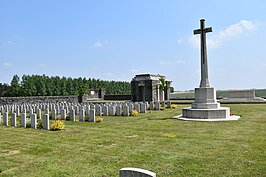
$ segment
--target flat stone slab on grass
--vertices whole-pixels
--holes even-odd
[[[121,168],[119,174],[120,172],[120,177],[156,177],[156,173],[146,170],[138,168]]]
[[[240,116],[235,116],[237,115],[226,117],[228,118],[224,118],[210,119],[204,119],[200,118],[202,119],[198,118],[200,119],[194,118],[186,118],[181,116],[183,115],[181,115],[173,117],[176,118],[180,120],[189,121],[198,121],[211,122],[226,121],[232,121],[239,120],[240,118]]]

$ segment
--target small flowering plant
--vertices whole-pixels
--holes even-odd
[[[178,108],[177,107],[177,105],[175,104],[171,104],[171,108],[174,109]]]
[[[138,111],[134,109],[133,111],[132,109],[132,113],[131,111],[130,115],[135,117],[138,116],[139,112]]]
[[[171,138],[176,138],[176,134],[170,133],[168,134],[163,134],[162,137]]]
[[[50,128],[51,131],[56,131],[65,129],[64,128],[64,121],[60,120],[55,120],[52,124]]]
[[[102,123],[104,119],[101,117],[96,117],[96,123]]]

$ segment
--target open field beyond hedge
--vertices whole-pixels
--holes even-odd
[[[171,99],[190,99],[195,98],[195,96],[194,91],[190,91],[192,92],[179,92],[171,93],[170,96]],[[216,94],[217,98],[225,98],[229,96],[229,90],[223,90],[225,91],[217,90]],[[266,89],[256,89],[255,92],[255,96],[257,97],[261,97],[266,98]]]
[[[266,172],[266,105],[247,105],[225,105],[231,108],[231,113],[243,116],[239,121],[229,122],[191,122],[181,121],[171,118],[180,114],[182,108],[186,105],[178,105],[178,109],[167,109],[163,111],[154,111],[141,114],[137,117],[106,117],[102,123],[77,122],[65,121],[65,130],[61,131],[50,131],[0,126],[0,176],[12,176],[29,177],[53,176],[57,177],[74,176],[105,177],[114,176],[118,176],[119,169],[126,167],[130,167],[143,168],[155,172],[158,177],[163,176],[169,177],[184,176],[265,176]]]

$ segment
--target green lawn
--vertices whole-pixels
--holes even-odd
[[[188,99],[195,98],[195,96],[194,91],[192,92],[179,92],[171,93],[170,96],[171,99]],[[229,91],[227,90],[222,91],[218,90],[216,93],[216,96],[219,98],[225,98],[229,96]],[[258,97],[262,97],[266,98],[266,89],[256,89],[255,92],[255,96]]]
[[[152,111],[151,113],[141,114],[137,117],[106,117],[103,123],[75,122],[65,122],[65,130],[56,132],[50,131],[38,130],[0,126],[0,176],[38,177],[45,176],[53,176],[57,177],[72,176],[106,177],[113,176],[118,176],[119,169],[125,167],[130,167],[143,168],[155,172],[158,177],[163,176],[169,177],[184,176],[265,176],[266,172],[266,105],[225,105],[231,107],[231,113],[243,116],[239,121],[227,122],[190,122],[173,119],[172,117],[180,114],[181,109],[185,105],[178,105],[178,109],[170,109],[162,111]],[[174,137],[168,137],[167,134],[174,134]]]

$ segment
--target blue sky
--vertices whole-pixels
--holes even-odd
[[[206,18],[206,27],[213,27],[213,32],[207,34],[208,43],[209,76],[211,85],[217,89],[237,89],[266,88],[266,12],[266,0],[205,0],[201,1],[187,0],[71,0],[0,0],[0,83],[10,83],[13,75],[34,74],[53,76],[79,77],[96,78],[104,80],[115,80],[130,81],[135,74],[149,73],[165,75],[168,79],[172,80],[175,90],[190,90],[199,86],[200,78],[200,58],[198,36],[193,36],[193,30],[199,28],[199,19]]]

